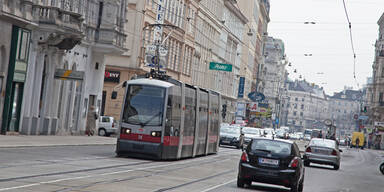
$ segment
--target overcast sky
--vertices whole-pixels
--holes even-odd
[[[312,82],[324,87],[327,94],[333,95],[333,93],[343,90],[344,86],[352,86],[357,90],[357,84],[353,77],[353,57],[350,40],[348,26],[345,14],[342,0],[271,0],[270,22],[268,28],[269,35],[283,40],[285,44],[286,53],[290,62],[292,63],[292,67],[287,67],[290,79],[295,79],[302,75],[307,81]],[[357,55],[356,72],[357,81],[361,87],[372,74],[372,64],[374,60],[374,45],[378,35],[378,27],[377,22],[384,11],[384,0],[345,0],[350,20],[352,24],[352,30],[355,49]],[[315,21],[316,25],[305,25],[304,21]],[[308,57],[303,54],[311,54],[314,56]],[[297,74],[293,73],[293,69],[297,69]]]

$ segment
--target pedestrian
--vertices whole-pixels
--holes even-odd
[[[359,138],[356,138],[355,142],[356,146],[356,148],[359,148],[360,141]]]
[[[87,116],[87,121],[86,130],[85,134],[89,136],[93,136],[95,132],[96,126],[96,119],[98,119],[98,116],[95,110],[95,108],[94,106],[90,106]]]

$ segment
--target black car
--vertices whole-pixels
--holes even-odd
[[[252,140],[245,150],[242,154],[239,165],[239,169],[237,181],[237,186],[242,188],[246,184],[250,186],[252,181],[283,186],[291,188],[291,191],[297,192],[298,191],[303,191],[304,176],[305,170],[299,149],[296,143],[291,141],[277,139],[257,138]]]
[[[241,132],[241,127],[234,126],[231,126],[227,127],[221,127],[220,132],[220,138],[219,145],[225,145],[234,146],[238,148],[238,149],[242,148],[242,147],[244,143],[244,136]]]

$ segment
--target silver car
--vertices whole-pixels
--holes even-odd
[[[313,163],[331,165],[333,166],[335,170],[338,170],[340,166],[340,152],[342,152],[343,151],[339,149],[338,143],[334,140],[324,139],[318,138],[314,138],[310,140],[309,144],[306,148],[304,156],[304,165],[309,167],[310,163]]]

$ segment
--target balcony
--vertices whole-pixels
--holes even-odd
[[[32,22],[33,19],[32,14],[32,0],[0,0],[0,16],[8,19],[12,21],[29,25],[36,25],[38,24]]]
[[[89,42],[95,42],[95,48],[94,46],[95,51],[99,52],[108,53],[116,53],[120,54],[126,51],[125,44],[126,39],[126,35],[118,30],[117,28],[114,29],[96,28],[87,25],[86,30],[86,36],[85,40]]]
[[[61,9],[57,7],[35,5],[33,6],[34,14],[34,19],[41,25],[46,25],[46,27],[57,27],[59,31],[66,32],[70,32],[70,33],[79,35],[82,34],[83,30],[82,24],[84,19],[83,18],[81,14],[76,13],[64,10]]]

